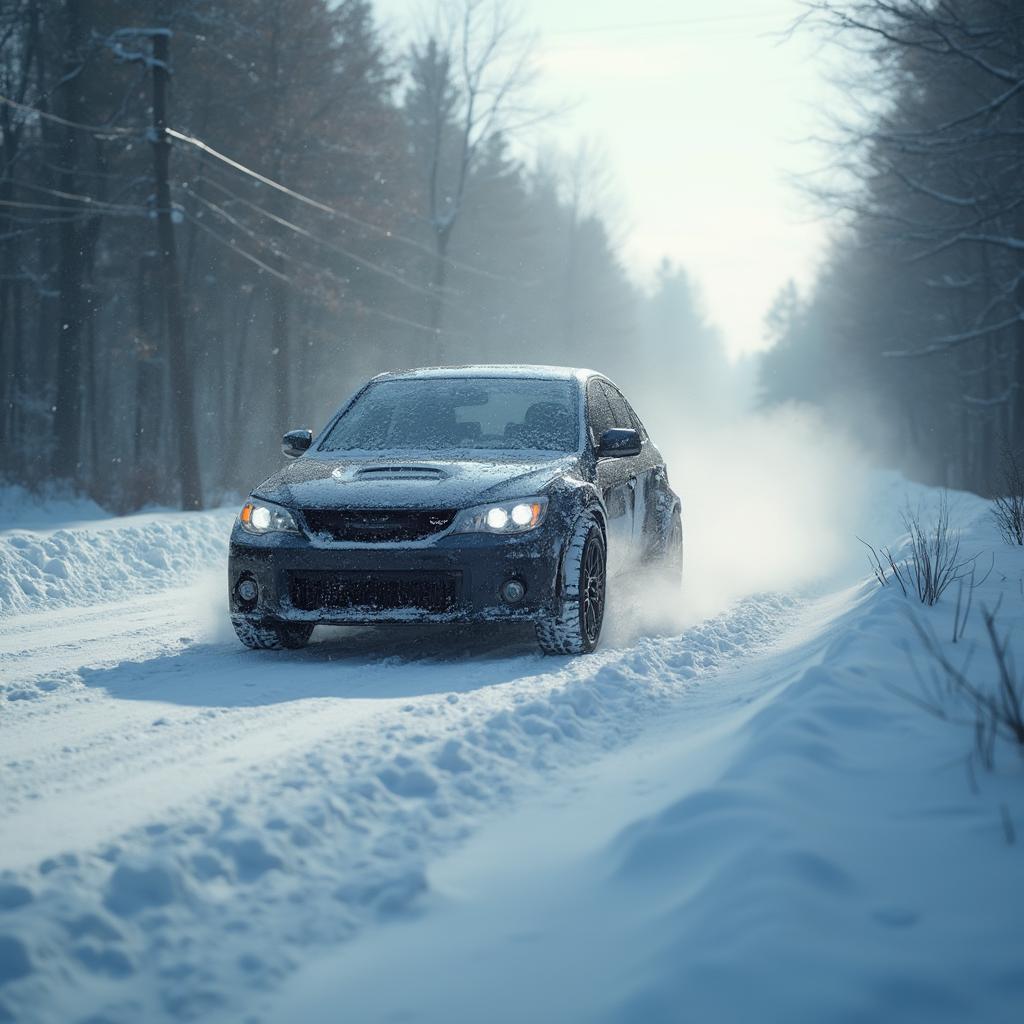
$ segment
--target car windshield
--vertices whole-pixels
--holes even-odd
[[[522,378],[402,378],[371,383],[356,399],[334,425],[319,449],[323,451],[459,450],[536,450],[558,452],[574,451],[578,447],[579,431],[574,387],[572,381]]]

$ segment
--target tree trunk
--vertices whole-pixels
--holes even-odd
[[[253,317],[253,310],[257,290],[250,288],[246,296],[241,325],[238,334],[233,373],[228,372],[231,379],[230,403],[225,400],[226,441],[223,450],[223,460],[221,468],[221,479],[225,487],[235,487],[240,480],[239,465],[243,452],[243,441],[245,434],[243,413],[245,390],[249,379],[246,370],[249,360],[248,336]]]
[[[83,268],[80,225],[70,213],[61,222],[59,231],[60,249],[58,272],[59,303],[55,416],[55,449],[52,462],[53,476],[78,482],[81,432],[81,338],[84,315]],[[66,0],[64,7],[65,25],[63,79],[60,89],[63,115],[69,121],[82,121],[83,98],[80,79],[83,41],[82,0]],[[59,190],[69,193],[77,192],[76,171],[82,135],[80,130],[64,126],[60,150]]]
[[[289,324],[290,306],[289,283],[276,277],[271,287],[271,351],[270,378],[274,387],[273,406],[275,411],[274,418],[278,438],[289,429],[290,405],[290,341]],[[283,265],[279,260],[278,265],[283,270]]]
[[[136,376],[135,387],[135,417],[133,467],[133,485],[130,500],[133,507],[138,508],[163,498],[159,488],[159,461],[158,440],[161,435],[164,389],[162,368],[158,360],[159,345],[153,335],[154,329],[158,329],[159,317],[152,315],[149,297],[152,293],[153,277],[151,260],[145,257],[138,261],[136,286],[137,334],[135,349]]]
[[[447,277],[447,255],[451,234],[451,227],[444,227],[435,232],[435,255],[431,285],[432,292],[429,323],[432,333],[430,340],[431,351],[426,361],[438,365],[443,365],[447,355],[446,346],[443,339],[445,292]]]
[[[1017,271],[1018,277],[1014,297],[1018,320],[1012,329],[1011,340],[1015,354],[1014,361],[1014,387],[1012,399],[1013,405],[1013,434],[1010,447],[1018,451],[1024,448],[1024,254],[1020,254],[1017,259]],[[1018,237],[1024,237],[1024,219],[1018,219]]]
[[[1014,260],[1017,276],[1014,297],[1015,311],[1019,320],[1011,330],[1011,343],[1015,349],[1012,409],[1012,437],[1007,439],[1013,450],[1020,451],[1024,446],[1024,252],[1018,251]],[[1018,15],[1011,19],[1018,78],[1024,78],[1024,28]],[[1014,105],[1016,126],[1018,130],[1017,154],[1018,170],[1024,163],[1024,144],[1019,133],[1024,124],[1024,92],[1018,92]],[[1017,207],[1013,221],[1017,238],[1024,238],[1024,213],[1020,206],[1020,183],[1017,179]]]
[[[8,458],[12,455],[17,439],[14,423],[17,397],[15,366],[18,360],[18,340],[15,329],[14,303],[18,301],[15,277],[17,272],[16,243],[12,237],[2,242],[0,265],[0,472],[9,469]],[[13,185],[9,170],[13,165],[16,149],[10,127],[9,107],[4,110],[4,150],[5,172],[0,180],[0,199],[7,201],[13,200]]]

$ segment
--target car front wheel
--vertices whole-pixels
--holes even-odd
[[[283,623],[251,619],[238,615],[232,615],[231,620],[238,639],[249,649],[269,649],[273,650],[302,648],[308,642],[314,628],[312,623]]]
[[[536,624],[537,641],[545,654],[583,654],[592,652],[596,648],[600,635],[605,607],[606,585],[606,550],[602,530],[592,515],[584,515],[577,523],[563,560],[560,594],[557,613],[546,616]]]

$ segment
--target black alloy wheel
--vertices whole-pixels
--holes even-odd
[[[606,572],[604,550],[599,531],[594,530],[588,538],[582,561],[580,588],[581,614],[581,625],[586,646],[590,649],[595,647],[601,631],[605,606],[606,586]]]
[[[599,641],[605,608],[607,579],[604,535],[595,515],[586,512],[577,522],[568,543],[562,562],[560,593],[556,595],[555,607],[536,621],[537,640],[544,653],[551,655],[579,655],[593,652]]]

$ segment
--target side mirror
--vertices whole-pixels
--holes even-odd
[[[289,458],[297,458],[310,448],[312,441],[312,431],[308,429],[291,430],[284,434],[282,440],[282,453]]]
[[[598,451],[598,457],[627,457],[639,455],[642,449],[642,441],[638,431],[630,428],[612,428],[605,431],[601,436]]]

